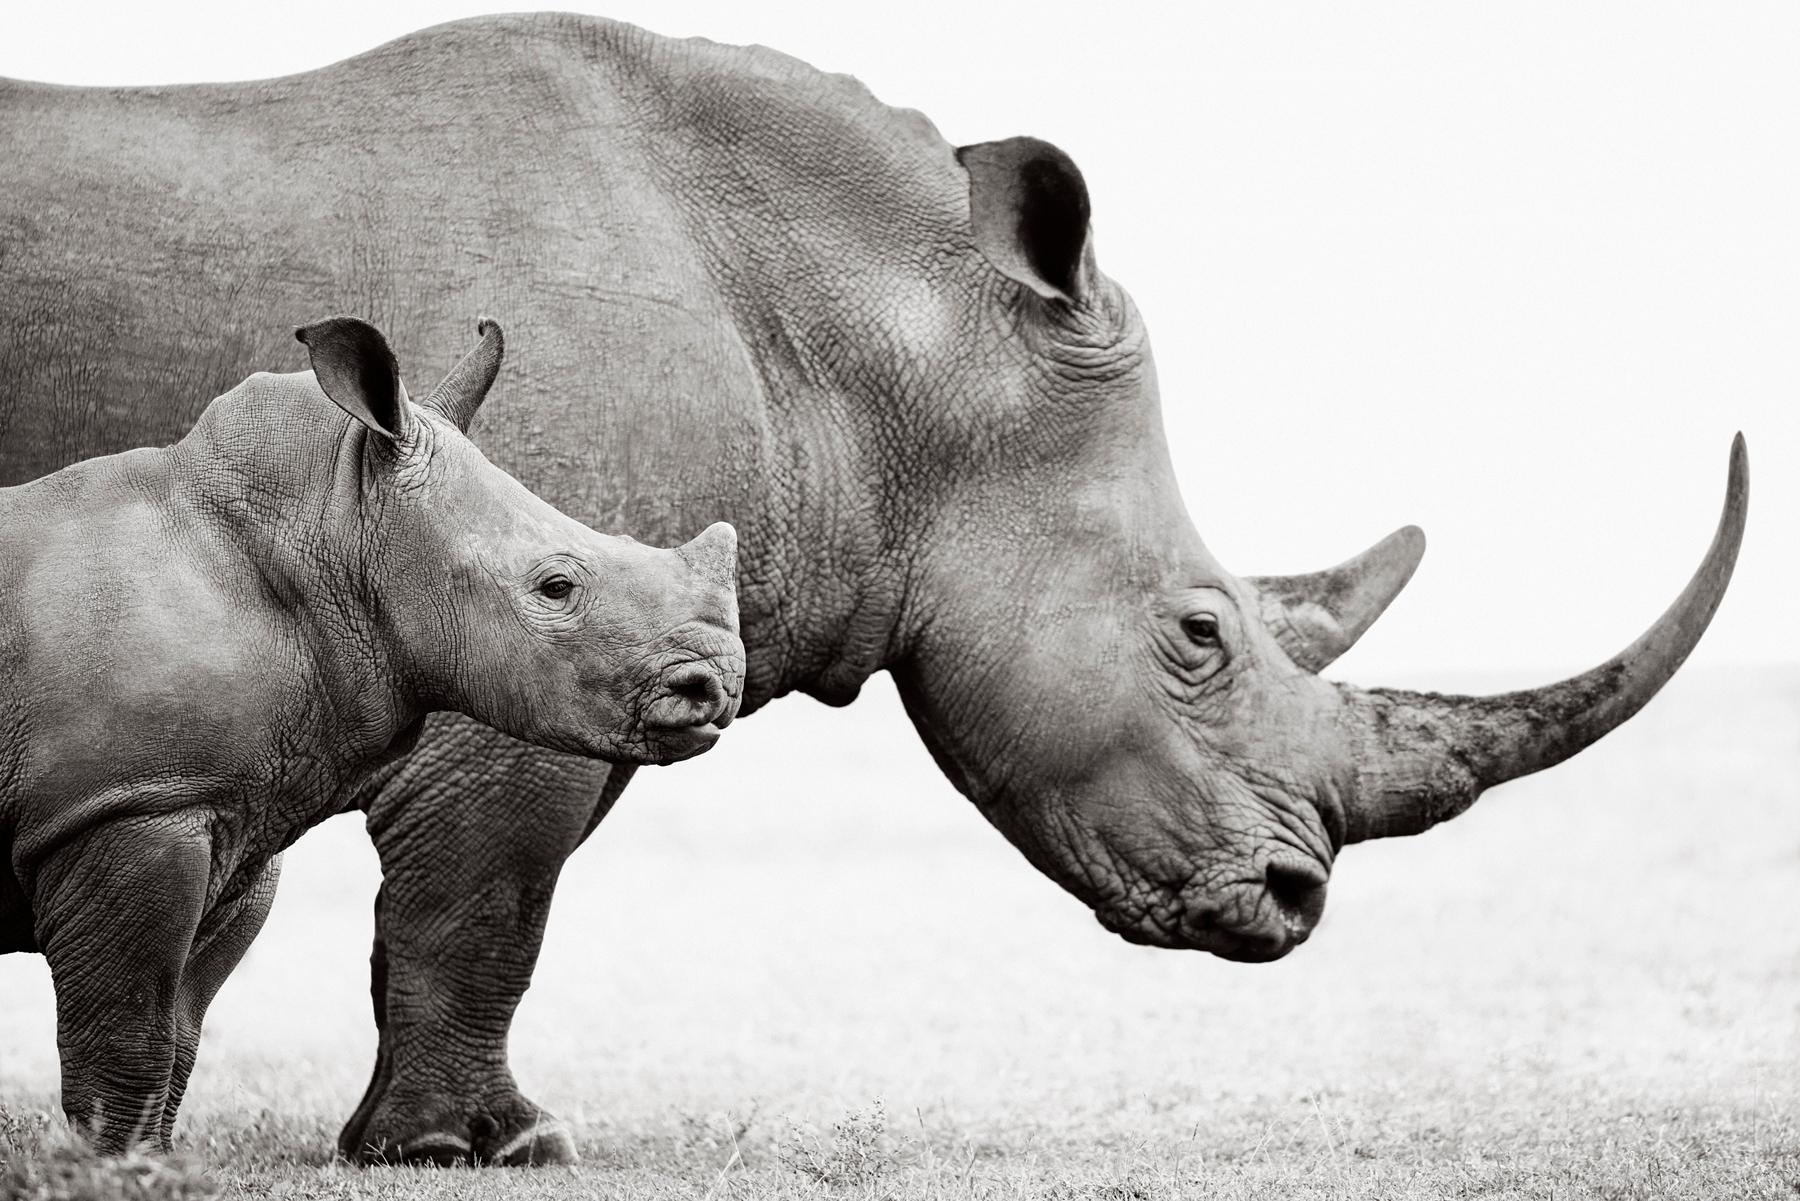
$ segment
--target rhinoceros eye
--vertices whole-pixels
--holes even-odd
[[[562,600],[569,596],[575,586],[573,582],[565,576],[554,575],[542,581],[538,586],[537,591],[542,595],[552,600]]]
[[[1220,642],[1220,632],[1217,620],[1211,616],[1203,614],[1194,614],[1183,619],[1182,628],[1187,637],[1198,646],[1207,647],[1217,647]]]

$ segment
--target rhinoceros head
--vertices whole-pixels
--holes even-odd
[[[926,449],[948,478],[913,590],[912,639],[893,671],[917,726],[948,775],[1039,868],[1090,905],[1104,925],[1132,941],[1265,961],[1303,942],[1320,917],[1333,858],[1350,841],[1417,832],[1461,812],[1487,787],[1562,761],[1634,714],[1672,674],[1695,644],[1725,590],[1743,527],[1748,472],[1741,440],[1733,446],[1725,514],[1698,575],[1652,630],[1606,665],[1558,685],[1489,698],[1359,689],[1314,675],[1354,641],[1410,576],[1424,543],[1410,527],[1337,569],[1299,578],[1249,579],[1231,574],[1203,546],[1179,497],[1162,431],[1154,372],[1142,322],[1125,294],[1098,272],[1089,242],[1087,192],[1073,163],[1049,144],[1018,138],[959,151],[969,182],[971,254],[987,282],[976,285],[986,312],[963,326],[992,332],[981,357],[988,384],[968,386],[969,401]]]
[[[680,548],[660,549],[592,530],[544,502],[483,456],[465,433],[496,377],[504,352],[502,330],[492,321],[480,324],[481,341],[419,405],[409,401],[393,354],[379,330],[353,317],[334,317],[298,329],[323,392],[365,427],[360,466],[364,480],[354,536],[361,538],[379,623],[438,707],[458,709],[516,737],[558,749],[629,762],[670,762],[706,750],[735,715],[743,687],[744,653],[738,634],[735,531],[720,521]]]

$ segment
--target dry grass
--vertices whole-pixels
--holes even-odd
[[[1470,816],[1424,838],[1352,849],[1338,869],[1324,930],[1292,959],[1258,968],[1129,947],[1110,938],[984,827],[929,766],[886,687],[843,713],[786,701],[692,765],[646,774],[565,874],[541,969],[514,1031],[514,1063],[529,1094],[575,1122],[585,1162],[576,1172],[357,1171],[328,1163],[335,1128],[359,1096],[374,1045],[365,988],[373,857],[354,822],[331,822],[296,848],[269,928],[216,1006],[180,1131],[188,1187],[198,1163],[229,1193],[257,1196],[1032,1197],[1118,1201],[1172,1197],[1788,1197],[1800,1192],[1800,671],[1727,673],[1686,673],[1653,708],[1598,750],[1542,778],[1510,786]],[[53,1160],[55,1066],[49,991],[40,959],[0,959],[0,1170],[17,1176]],[[92,1174],[80,1195],[159,1197]]]

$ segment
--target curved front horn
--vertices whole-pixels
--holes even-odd
[[[1703,634],[1725,591],[1737,557],[1747,513],[1748,463],[1742,434],[1733,440],[1724,510],[1705,559],[1680,596],[1645,634],[1615,658],[1589,672],[1543,688],[1485,697],[1342,688],[1357,774],[1345,804],[1345,842],[1416,833],[1464,811],[1487,787],[1558,764],[1587,747],[1638,712],[1682,664]]]
[[[426,406],[444,416],[466,434],[476,413],[495,381],[505,353],[504,333],[498,323],[484,316],[478,323],[479,344],[458,362],[422,403]]]
[[[1293,663],[1315,674],[1347,651],[1383,612],[1414,575],[1425,548],[1425,536],[1418,527],[1409,525],[1396,531],[1366,551],[1330,569],[1305,575],[1250,577],[1260,596],[1262,621]]]

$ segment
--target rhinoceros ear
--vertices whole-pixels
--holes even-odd
[[[360,318],[336,315],[294,330],[296,338],[307,346],[312,368],[324,393],[344,411],[376,433],[395,442],[405,442],[411,427],[407,399],[394,354],[380,331]]]
[[[478,334],[481,340],[477,347],[464,356],[423,402],[424,406],[447,418],[466,434],[475,415],[493,385],[504,357],[505,346],[503,330],[496,322],[484,317],[478,321]]]
[[[1026,286],[1046,300],[1074,305],[1082,299],[1087,271],[1090,202],[1083,177],[1073,161],[1057,147],[1032,137],[1016,138],[961,147],[955,154],[969,176],[971,221],[977,248],[1000,273]]]

